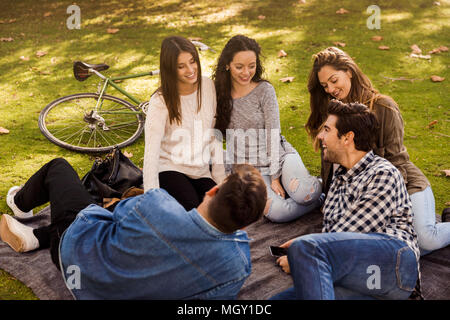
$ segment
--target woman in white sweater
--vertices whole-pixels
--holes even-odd
[[[214,119],[216,111],[216,96],[214,84],[210,79],[201,75],[201,68],[198,53],[194,45],[187,39],[177,36],[173,36],[163,39],[160,56],[160,77],[161,85],[150,99],[145,126],[144,183],[144,191],[154,188],[163,188],[179,202],[187,210],[197,207],[201,202],[206,191],[223,181],[225,177],[225,172],[222,160],[223,153],[222,144],[214,137]]]

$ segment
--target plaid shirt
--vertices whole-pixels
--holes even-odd
[[[388,161],[376,155],[370,150],[354,167],[347,171],[345,167],[340,166],[336,171],[323,208],[324,218],[322,232],[347,232],[370,233],[384,233],[395,237],[405,242],[414,252],[419,263],[420,254],[416,234],[413,228],[411,204],[404,181],[399,171]]]

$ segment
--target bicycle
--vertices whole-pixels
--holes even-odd
[[[47,139],[58,146],[74,151],[86,153],[105,153],[111,151],[114,147],[122,148],[135,142],[143,132],[148,101],[141,101],[117,85],[116,82],[139,77],[159,75],[159,70],[130,75],[114,77],[106,77],[100,72],[109,69],[108,64],[90,64],[80,61],[75,61],[73,67],[74,77],[79,81],[84,81],[94,74],[101,79],[96,93],[79,93],[66,96],[57,99],[48,104],[40,113],[38,123],[40,130]],[[107,94],[106,91],[109,85],[128,98],[132,102]],[[191,41],[201,51],[209,50],[215,52],[212,48],[199,41]]]

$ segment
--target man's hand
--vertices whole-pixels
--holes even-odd
[[[272,179],[271,186],[272,190],[277,194],[283,198],[285,198],[285,192],[280,182],[280,179],[278,178],[273,180]]]
[[[288,274],[290,274],[290,267],[288,261],[287,255],[286,255],[279,257],[276,261],[276,262],[283,270],[285,272]],[[285,248],[289,248],[292,243],[295,239],[296,238],[294,238],[280,245],[280,247]]]

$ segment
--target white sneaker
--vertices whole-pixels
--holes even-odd
[[[14,215],[20,218],[28,218],[33,216],[33,209],[28,212],[24,212],[19,209],[16,205],[14,201],[14,198],[17,193],[21,188],[22,187],[17,186],[13,186],[15,187],[10,188],[7,194],[7,198],[6,200],[7,204],[11,209],[13,211]]]
[[[21,223],[11,216],[7,214],[3,214],[0,218],[0,238],[9,245],[11,246],[11,248],[17,252],[25,252],[33,250],[39,248],[39,242],[33,232],[33,228],[27,226]]]

